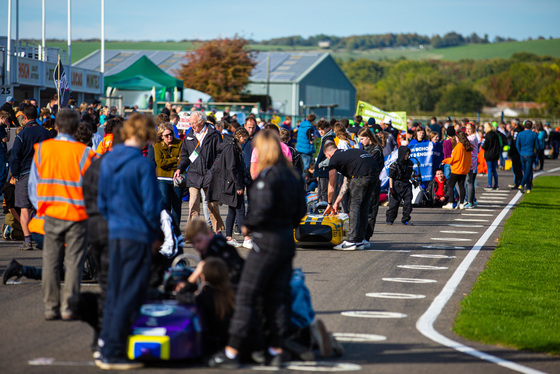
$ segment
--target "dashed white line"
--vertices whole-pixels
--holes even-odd
[[[472,211],[475,212],[494,212],[497,210],[493,209],[485,209],[473,208]]]
[[[456,258],[456,256],[448,255],[430,254],[412,254],[411,257],[425,258],[440,259],[449,259]]]
[[[358,364],[337,362],[291,362],[286,364],[285,368],[289,370],[300,371],[333,372],[361,371],[362,367]],[[255,368],[257,370],[262,370],[263,366]],[[275,367],[274,370],[278,370]]]
[[[425,295],[415,294],[398,293],[382,292],[375,292],[373,293],[366,293],[366,297],[378,298],[397,299],[421,299],[426,297]]]
[[[489,222],[489,220],[483,219],[468,219],[456,218],[455,221],[459,221],[472,222]]]
[[[493,215],[494,214],[481,213],[483,214],[469,213],[463,213],[460,215],[465,216],[471,216],[488,217],[492,217]]]
[[[484,226],[485,225],[481,225],[465,224],[448,224],[448,226],[455,227],[475,228],[483,228]]]
[[[382,278],[383,281],[395,282],[404,283],[422,284],[429,283],[437,283],[437,280],[428,279],[408,278]]]
[[[422,265],[397,265],[398,268],[408,269],[421,270],[446,270],[449,268],[447,267],[440,266]]]
[[[466,249],[466,247],[458,246],[453,246],[435,245],[422,245],[422,248],[433,249],[440,249],[444,250],[451,249],[455,249],[459,250],[462,249]]]
[[[372,311],[346,311],[341,313],[341,315],[349,317],[366,318],[378,318],[382,319],[395,318],[406,318],[407,316],[406,314],[394,312]]]
[[[333,333],[333,336],[340,342],[372,342],[383,341],[387,340],[387,337],[379,335],[372,334],[350,333]]]
[[[442,233],[455,234],[478,234],[478,232],[470,231],[462,231],[444,230],[439,231]]]
[[[442,241],[454,242],[455,241],[472,241],[472,239],[462,238],[431,238],[431,240]]]

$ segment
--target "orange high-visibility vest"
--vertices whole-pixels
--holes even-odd
[[[82,180],[84,173],[90,165],[95,156],[94,152],[83,144],[75,141],[60,140],[55,138],[34,145],[35,151],[34,160],[37,172],[37,190],[38,206],[37,215],[46,216],[69,221],[82,221],[88,218],[85,208],[85,204],[82,187]]]
[[[44,217],[40,217],[35,215],[30,221],[28,225],[28,228],[30,232],[39,234],[44,235],[45,235],[44,228]]]
[[[113,134],[107,134],[103,139],[103,140],[98,146],[96,152],[101,155],[111,150],[112,150],[113,136]]]

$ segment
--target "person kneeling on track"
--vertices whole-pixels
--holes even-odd
[[[338,206],[348,191],[350,195],[349,214],[349,232],[346,240],[334,249],[349,250],[363,249],[366,244],[369,248],[369,242],[364,241],[368,225],[370,199],[376,190],[376,186],[379,182],[379,175],[380,171],[377,163],[373,157],[364,150],[356,149],[339,150],[334,142],[327,142],[322,149],[328,159],[329,177],[329,187],[328,194],[329,204],[324,214],[338,213]],[[337,171],[345,177],[336,200],[334,200]]]
[[[404,145],[398,148],[398,159],[389,166],[389,176],[390,198],[389,207],[386,213],[386,223],[391,226],[397,217],[400,204],[403,200],[403,210],[402,225],[412,225],[410,215],[412,211],[412,185],[411,180],[413,173],[413,164],[410,158],[410,149]]]
[[[427,194],[429,197],[433,206],[436,207],[441,207],[447,203],[447,180],[445,177],[443,169],[439,168],[436,171],[434,179],[430,181],[427,187]]]

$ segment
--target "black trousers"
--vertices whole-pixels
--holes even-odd
[[[348,183],[349,199],[349,231],[347,237],[347,241],[355,243],[361,243],[365,238],[368,226],[369,214],[369,205],[376,186],[379,182],[378,176],[364,176],[350,179]]]
[[[412,204],[412,184],[408,182],[398,181],[393,181],[393,191],[394,196],[390,196],[389,207],[386,213],[386,221],[392,223],[394,222],[397,217],[401,201],[403,201],[403,211],[402,222],[405,223],[411,220]]]
[[[235,312],[230,325],[229,331],[230,337],[228,345],[238,350],[242,348],[243,341],[247,336],[257,315],[258,300],[262,298],[263,312],[266,324],[265,329],[269,334],[266,338],[268,346],[275,347],[282,347],[288,328],[291,315],[290,282],[292,271],[292,261],[295,254],[295,246],[292,229],[279,229],[274,231],[258,232],[253,232],[253,247],[245,263],[236,295],[236,303]]]
[[[512,160],[512,171],[514,175],[514,183],[515,187],[519,187],[523,178],[523,169],[520,156],[519,154],[515,155],[515,154],[510,156]]]
[[[544,160],[545,158],[544,153],[544,149],[540,149],[542,150],[539,150],[538,155],[539,166],[539,170],[541,170],[542,171],[544,167]]]
[[[465,185],[466,175],[458,174],[451,173],[451,175],[447,182],[448,186],[448,192],[447,197],[448,201],[452,203],[454,200],[454,194],[453,190],[456,184],[458,184],[459,194],[459,203],[462,204],[465,199]]]
[[[328,177],[324,178],[321,177],[317,178],[318,184],[318,202],[327,202],[328,196],[328,189],[329,179]]]
[[[372,236],[373,236],[376,222],[376,218],[378,213],[379,207],[380,185],[379,179],[377,179],[376,187],[374,189],[374,193],[371,195],[369,207],[368,224],[365,235],[365,238],[368,242]]]

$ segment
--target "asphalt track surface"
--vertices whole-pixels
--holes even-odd
[[[496,245],[504,223],[515,207],[503,214],[504,219],[497,222],[496,218],[519,193],[505,188],[513,179],[510,171],[499,171],[500,192],[485,192],[486,176],[479,176],[477,194],[479,205],[476,209],[448,211],[428,208],[414,208],[412,215],[413,226],[402,226],[398,220],[393,226],[384,225],[386,208],[381,208],[371,250],[350,252],[327,250],[298,250],[294,266],[302,268],[306,274],[306,282],[311,291],[314,308],[329,330],[341,337],[346,352],[342,358],[320,359],[322,363],[305,366],[291,366],[281,371],[294,371],[396,373],[560,373],[560,358],[547,355],[513,350],[471,342],[455,335],[451,330],[459,302],[469,292]],[[0,373],[92,373],[100,371],[93,364],[89,347],[92,336],[91,328],[80,322],[44,322],[40,282],[23,279],[21,284],[10,284],[0,287]],[[4,271],[12,257],[30,266],[41,266],[41,251],[22,252],[17,249],[20,243],[0,242],[0,271]],[[196,365],[181,363],[141,369],[144,373],[219,372]],[[464,348],[461,344],[518,366],[513,370],[455,350]],[[418,322],[424,314],[423,322],[435,318],[434,330],[444,338],[451,339],[454,349],[436,342],[423,335],[419,330],[429,330],[430,324]],[[560,175],[560,161],[545,160],[545,170],[558,169],[547,175]],[[464,274],[455,290],[448,282],[452,277],[456,280],[462,269]],[[443,306],[441,294],[444,288],[451,297]],[[427,311],[442,308],[441,315],[424,315]],[[84,285],[81,290],[97,290],[96,285]],[[475,258],[471,248],[482,245]],[[260,369],[247,367],[241,372],[253,372]],[[189,205],[184,204],[183,225]]]

